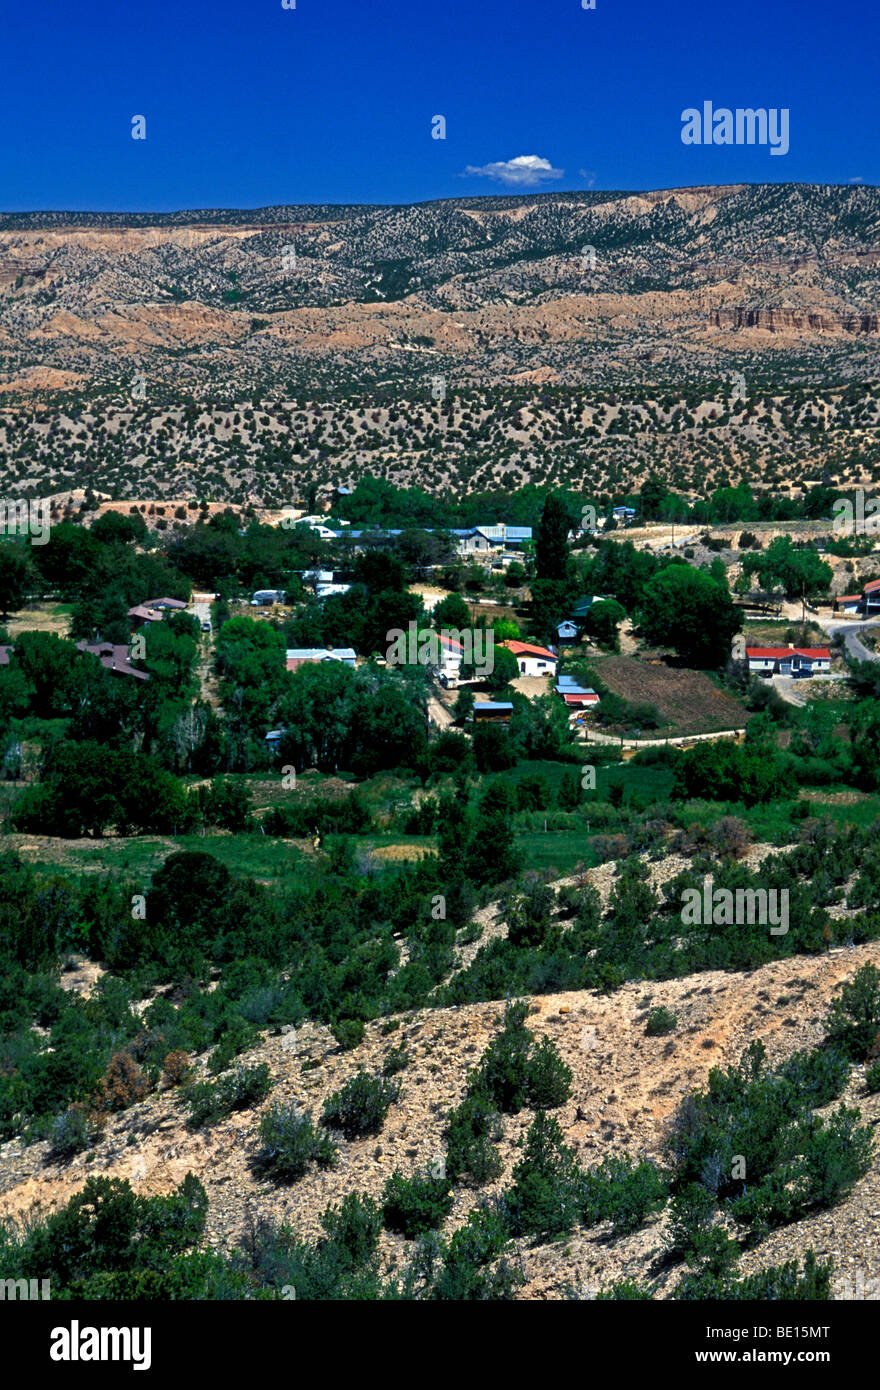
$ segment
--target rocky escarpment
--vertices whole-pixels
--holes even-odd
[[[739,306],[734,308],[714,310],[709,317],[710,325],[718,328],[737,330],[743,329],[764,330],[773,333],[815,333],[877,335],[880,330],[880,316],[872,312],[840,314],[827,310],[784,308],[750,308]]]

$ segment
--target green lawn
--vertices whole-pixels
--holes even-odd
[[[122,877],[129,876],[145,883],[170,854],[176,851],[200,851],[209,853],[227,866],[231,871],[278,883],[295,875],[303,853],[295,846],[259,834],[183,836],[160,839],[153,837],[52,842],[45,857],[37,859],[25,851],[22,857],[32,863],[39,873],[63,871],[84,874],[111,872]],[[21,841],[26,845],[29,837],[21,836]]]
[[[711,824],[724,815],[737,816],[746,822],[756,840],[783,843],[789,841],[793,822],[792,811],[797,802],[789,799],[746,808],[737,803],[722,803],[697,800],[684,803],[683,818],[687,823]],[[823,795],[833,795],[850,790],[837,785],[829,788],[805,788],[805,798],[810,804],[810,816],[819,818],[827,817],[841,827],[849,825],[860,827],[871,825],[880,813],[880,795],[864,796],[857,792],[858,799],[852,801],[822,802]]]
[[[597,861],[592,846],[584,831],[564,830],[545,833],[532,830],[517,835],[517,843],[524,855],[523,868],[527,871],[541,871],[552,868],[562,875],[570,874],[579,862],[591,868]]]

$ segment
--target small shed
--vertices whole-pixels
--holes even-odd
[[[513,702],[494,702],[484,701],[475,704],[473,708],[474,723],[490,723],[494,722],[503,723],[509,722],[513,712]]]

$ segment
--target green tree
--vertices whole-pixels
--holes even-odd
[[[603,648],[613,651],[619,650],[618,626],[626,616],[624,608],[614,599],[598,600],[591,605],[585,623],[585,629]]]
[[[486,674],[486,683],[491,691],[500,692],[519,676],[519,667],[515,654],[505,647],[496,645],[493,649],[493,658],[492,669]]]
[[[432,619],[435,629],[439,630],[445,628],[457,631],[468,629],[471,625],[472,619],[471,610],[458,593],[450,593],[436,605],[432,612]]]
[[[28,596],[33,582],[33,568],[26,552],[20,546],[4,544],[0,546],[0,612],[3,616],[22,607]]]
[[[514,1234],[550,1237],[572,1230],[578,1220],[580,1204],[579,1194],[580,1174],[573,1151],[564,1144],[562,1132],[556,1119],[544,1111],[539,1111],[526,1136],[524,1156],[513,1170],[514,1185],[506,1197],[506,1204]]]
[[[569,533],[576,529],[577,521],[560,495],[555,493],[548,493],[537,529],[535,541],[536,575],[538,580],[566,581],[569,570]]]
[[[742,618],[735,608],[729,593],[704,572],[685,565],[674,564],[664,569],[645,585],[638,611],[639,621],[644,638],[649,644],[672,647],[685,662],[700,667],[716,667],[722,665],[729,654],[732,638],[742,625]]]
[[[512,821],[514,808],[512,793],[506,783],[500,782],[486,788],[478,800],[473,832],[466,854],[466,875],[477,885],[496,883],[515,876],[521,857],[516,847]]]
[[[829,1041],[860,1063],[880,1050],[880,971],[869,962],[841,986],[839,993],[832,1002],[826,1025]]]
[[[641,515],[642,520],[656,520],[661,514],[661,507],[668,495],[668,489],[662,479],[658,475],[651,473],[642,485],[640,493]]]
[[[764,588],[781,587],[787,599],[800,599],[802,603],[802,621],[805,621],[806,600],[828,592],[833,576],[831,568],[812,547],[797,548],[789,536],[779,536],[772,541],[764,552],[746,555],[743,562],[744,572],[757,573]]]
[[[92,536],[104,543],[128,543],[143,540],[147,533],[147,525],[138,511],[127,515],[114,511],[109,511],[96,518],[90,529]]]
[[[26,631],[19,634],[15,644],[12,667],[21,671],[32,688],[32,712],[40,718],[59,717],[72,712],[83,683],[81,679],[85,660],[73,644],[50,633],[35,631]]]

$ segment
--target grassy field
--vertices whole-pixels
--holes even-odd
[[[75,841],[17,835],[4,836],[3,848],[16,851],[42,875],[57,873],[74,876],[109,873],[129,879],[146,889],[154,872],[172,852],[192,849],[212,854],[236,874],[245,874],[277,889],[294,882],[304,862],[316,854],[310,841],[278,840],[258,833],[135,839],[108,838],[98,841]],[[588,820],[582,828],[541,830],[539,813],[531,813],[530,827],[518,830],[516,836],[525,871],[554,871],[560,875],[570,874],[579,863],[591,868],[597,861],[592,842],[596,830],[588,831],[589,792],[584,803]],[[790,837],[792,801],[748,808],[735,803],[691,801],[683,807],[684,824],[710,825],[727,813],[744,819],[756,841],[785,844]],[[437,850],[434,836],[407,836],[391,832],[351,837],[361,868],[376,875],[401,862],[414,861]],[[871,825],[880,814],[880,797],[833,788],[811,788],[806,796],[812,816],[827,817],[841,827]],[[622,776],[625,787],[637,786],[645,802],[663,799],[666,773],[655,769],[631,769],[642,774],[636,782]]]
[[[624,787],[625,799],[634,795],[643,799],[646,804],[667,800],[671,794],[675,773],[667,766],[641,766],[627,761],[618,765],[604,765],[596,768],[596,789],[592,796],[597,800],[608,800],[609,787],[619,783]]]
[[[810,803],[812,814],[826,816],[841,826],[852,825],[861,828],[871,825],[880,815],[880,795],[846,790],[838,786],[825,788],[808,788],[803,791],[802,797]]]
[[[4,625],[13,641],[21,632],[31,630],[51,633],[61,637],[67,637],[73,605],[53,602],[43,602],[27,606],[8,618]]]
[[[205,836],[153,837],[106,837],[99,840],[69,840],[51,837],[12,834],[3,837],[2,848],[15,851],[41,871],[80,874],[111,873],[146,883],[169,854],[184,850],[209,852],[234,872],[247,873],[266,882],[277,883],[295,875],[306,849],[285,841],[273,840],[258,833],[236,835],[219,833]]]
[[[550,831],[546,833],[531,830],[517,836],[517,842],[524,856],[524,869],[528,871],[543,871],[554,868],[560,875],[570,874],[580,862],[589,868],[597,862],[589,838],[581,831]]]
[[[777,802],[746,808],[737,803],[721,803],[696,800],[684,803],[681,816],[685,822],[706,825],[714,823],[723,815],[734,815],[746,822],[756,840],[782,843],[789,839],[792,823],[793,800]],[[800,799],[809,803],[810,815],[817,818],[828,818],[841,828],[851,825],[862,828],[872,824],[880,813],[880,795],[870,795],[838,787],[805,788]]]

